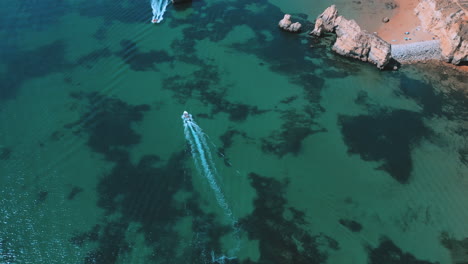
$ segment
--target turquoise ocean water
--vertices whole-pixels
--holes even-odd
[[[380,71],[371,65],[338,56],[331,52],[332,34],[317,41],[306,34],[316,16],[332,3],[327,1],[194,1],[188,4],[168,7],[162,23],[151,25],[151,7],[148,1],[130,0],[115,1],[49,0],[35,1],[14,0],[0,2],[0,263],[334,263],[466,263],[468,247],[468,121],[467,76],[451,69],[432,65],[406,65],[398,71]],[[364,22],[381,8],[379,2],[339,1],[337,5],[344,15]],[[304,34],[289,34],[278,29],[276,25],[286,11],[305,26]],[[184,110],[189,111],[203,131],[184,133],[184,124],[180,117]]]

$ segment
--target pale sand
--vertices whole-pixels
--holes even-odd
[[[434,35],[428,32],[424,32],[421,27],[420,21],[418,17],[414,14],[414,9],[420,1],[418,0],[397,0],[396,2],[398,6],[395,10],[394,14],[390,19],[389,23],[383,23],[377,31],[377,33],[380,37],[386,41],[391,44],[405,44],[423,41],[433,40]],[[411,34],[406,35],[405,32],[409,32]],[[410,38],[410,40],[405,40],[405,38]]]

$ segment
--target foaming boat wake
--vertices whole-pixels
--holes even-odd
[[[158,23],[159,23],[163,20],[163,16],[166,11],[166,9],[170,2],[168,1],[170,0],[151,0],[151,4],[153,16],[151,21],[153,24]]]
[[[194,121],[192,115],[185,111],[184,111],[181,117],[183,121],[185,138],[189,144],[196,169],[207,179],[209,184],[215,195],[216,201],[223,210],[226,217],[230,220],[234,233],[235,240],[237,240],[237,245],[235,249],[231,250],[230,254],[233,254],[239,250],[240,244],[239,231],[237,225],[237,220],[234,216],[227,202],[221,189],[216,180],[217,171],[211,155],[211,151],[207,142],[206,136],[198,125]],[[223,263],[236,258],[234,257],[228,257],[224,256],[216,257],[212,250],[212,263]]]

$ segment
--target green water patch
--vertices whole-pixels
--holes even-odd
[[[47,191],[41,190],[43,191],[40,191],[37,195],[37,199],[35,200],[39,203],[41,203],[45,202],[48,196],[49,192]]]
[[[386,238],[382,238],[379,244],[379,246],[373,249],[369,249],[369,257],[368,263],[371,264],[438,264],[431,262],[424,260],[420,260],[415,257],[411,254],[407,252],[405,252],[401,249],[396,246],[392,241]]]
[[[0,238],[0,262],[5,263],[16,263],[17,258],[16,255],[16,251],[11,248],[10,247],[11,243],[8,239],[2,238]]]
[[[381,110],[368,115],[351,116],[341,115],[338,118],[344,140],[348,148],[348,152],[354,154],[359,154],[363,160],[372,161],[382,161],[383,165],[377,168],[386,171],[396,180],[401,183],[407,183],[410,177],[413,168],[413,164],[411,156],[411,149],[418,145],[421,140],[430,136],[431,132],[425,125],[422,119],[422,114],[405,110]]]
[[[73,186],[71,190],[70,191],[67,196],[67,200],[72,200],[76,198],[76,196],[84,191],[84,189],[78,186]]]
[[[442,115],[443,97],[441,93],[437,94],[435,90],[432,85],[417,79],[413,79],[403,74],[400,78],[400,89],[402,94],[413,99],[421,105],[423,109],[424,114],[431,115]]]
[[[288,182],[282,182],[272,178],[262,176],[254,173],[250,173],[249,177],[252,187],[257,191],[257,197],[254,201],[255,210],[251,214],[244,218],[240,219],[239,223],[248,234],[249,240],[259,240],[260,256],[258,261],[247,260],[243,262],[251,264],[256,263],[290,263],[303,264],[326,263],[328,250],[334,251],[339,249],[339,245],[337,241],[330,237],[323,234],[312,236],[305,227],[310,224],[305,219],[305,213],[289,206],[285,197],[285,192]]]
[[[231,231],[231,226],[220,223],[218,216],[212,213],[205,213],[200,206],[201,202],[200,196],[193,188],[191,177],[185,165],[189,152],[184,150],[173,153],[166,161],[155,155],[145,155],[136,162],[131,162],[130,155],[132,147],[140,142],[141,135],[133,129],[134,124],[140,122],[148,109],[146,105],[129,105],[121,100],[94,93],[74,93],[73,98],[84,103],[84,111],[78,121],[66,126],[80,135],[88,137],[88,145],[91,150],[103,156],[114,164],[112,169],[104,174],[97,185],[98,199],[97,205],[105,211],[105,218],[88,231],[75,234],[69,239],[71,243],[79,247],[96,244],[85,258],[83,263],[117,263],[133,252],[132,243],[126,235],[131,225],[137,222],[139,227],[134,232],[143,235],[145,243],[151,250],[145,258],[148,262],[167,263],[205,263],[210,257],[207,252],[213,251],[217,256],[225,252],[221,242],[222,237]],[[192,238],[187,242],[187,246],[181,246],[182,236],[176,229],[177,222],[191,215]],[[70,197],[80,193],[81,189],[71,189]],[[179,192],[187,193],[183,198],[175,199]],[[178,252],[179,247],[183,248],[182,253]]]
[[[10,159],[12,152],[12,148],[10,147],[0,146],[0,160],[6,160]]]
[[[93,67],[99,59],[109,58],[112,54],[111,50],[108,48],[100,48],[102,49],[97,49],[91,52],[80,57],[75,61],[77,65],[85,67],[89,69]]]
[[[105,21],[110,22],[114,21],[118,21],[124,23],[149,23],[152,16],[152,11],[150,1],[139,1],[125,0],[116,2],[109,0],[102,0],[104,1],[94,2],[82,1],[76,4],[80,15],[88,17],[103,17]]]
[[[125,63],[129,65],[132,70],[137,71],[145,71],[150,70],[154,71],[157,70],[155,64],[172,61],[172,59],[166,51],[160,50],[152,50],[147,52],[143,52],[139,50],[136,42],[129,40],[122,40],[120,43],[122,49],[117,52],[117,56],[121,57]]]
[[[137,71],[158,71],[157,65],[161,63],[170,62],[174,59],[164,50],[152,50],[145,52],[141,51],[136,42],[125,39],[120,42],[120,50],[113,53],[108,47],[97,49],[76,59],[76,64],[90,69],[101,59],[104,59],[114,55],[122,59],[125,64],[129,65],[130,69]]]
[[[234,137],[238,136],[244,139],[244,140],[248,140],[250,141],[254,139],[250,137],[249,137],[246,132],[235,129],[231,127],[226,131],[218,137],[219,138],[222,144],[218,149],[218,153],[219,155],[223,160],[225,165],[229,167],[233,166],[232,165],[229,158],[226,153],[233,144],[234,142]]]
[[[3,56],[3,63],[6,65],[4,74],[0,74],[0,83],[2,83],[2,88],[0,91],[0,100],[7,100],[15,97],[24,82],[34,78],[43,77],[53,73],[64,72],[73,67],[72,63],[66,60],[66,56],[65,56],[67,47],[63,41],[56,41],[32,50],[19,50],[14,48]]]
[[[202,68],[193,72],[192,74],[183,76],[177,75],[166,78],[163,82],[163,88],[173,91],[173,97],[179,101],[179,103],[184,104],[190,99],[196,98],[204,104],[211,106],[211,112],[208,117],[212,118],[212,116],[218,113],[223,112],[228,114],[231,121],[244,121],[250,115],[257,115],[268,111],[260,109],[256,106],[252,106],[241,102],[233,102],[227,99],[226,95],[228,88],[220,85],[221,81],[221,77],[217,67],[213,65],[205,64]]]
[[[2,3],[2,8],[0,8],[6,12],[0,12],[0,31],[4,30],[12,32],[37,31],[45,31],[51,26],[59,23],[64,15],[71,11],[71,6],[68,1],[57,1],[51,0],[37,1],[19,0],[17,1],[8,1]]]

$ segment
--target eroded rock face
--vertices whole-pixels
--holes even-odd
[[[318,17],[314,29],[310,34],[320,36],[324,31],[336,33],[337,39],[332,49],[339,54],[370,62],[377,65],[380,70],[387,65],[391,58],[391,48],[390,44],[386,42],[376,35],[368,33],[367,31],[361,29],[357,23],[353,20],[348,20],[342,16],[338,16],[338,12],[335,6],[333,5],[328,8],[320,15]]]
[[[285,14],[282,20],[279,21],[279,27],[283,29],[284,30],[292,32],[298,32],[301,28],[302,25],[298,22],[292,23],[290,19],[291,16],[289,14]]]
[[[423,29],[437,35],[440,40],[440,44],[442,59],[456,65],[468,61],[468,16],[464,10],[454,1],[448,0],[421,0],[417,7],[415,8],[415,12],[421,22]]]
[[[322,14],[318,16],[316,20],[314,30],[309,34],[317,35],[315,36],[319,36],[322,34],[323,30],[330,32],[334,30],[335,26],[335,22],[338,17],[338,12],[335,5],[333,5],[325,9],[325,10]]]

